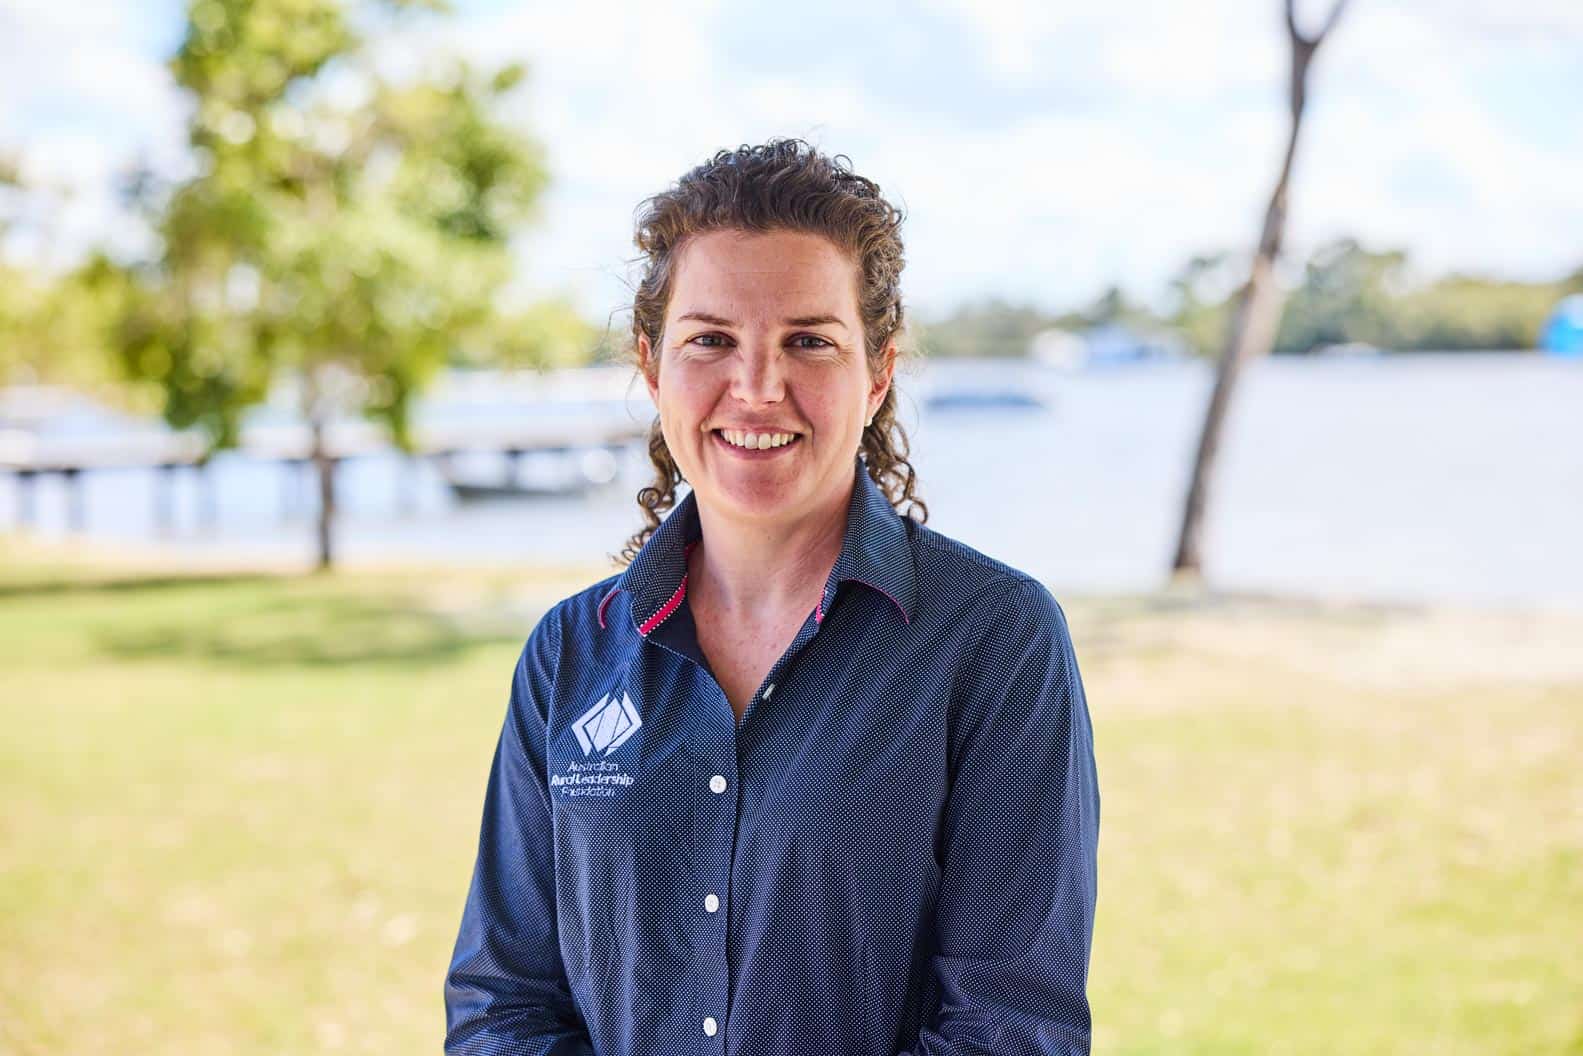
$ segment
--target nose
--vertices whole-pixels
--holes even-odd
[[[778,402],[784,398],[785,387],[780,351],[767,339],[743,340],[740,346],[731,387],[731,395],[748,405],[760,405]]]

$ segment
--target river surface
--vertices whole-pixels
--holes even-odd
[[[1244,372],[1228,421],[1206,526],[1204,568],[1214,586],[1333,598],[1549,605],[1583,609],[1583,363],[1528,355],[1460,354],[1261,360]],[[912,368],[897,378],[930,526],[1043,579],[1058,593],[1153,589],[1165,580],[1211,376],[1208,365],[1189,361],[1123,365],[1073,372],[1023,365],[943,364]],[[615,552],[640,522],[632,496],[648,479],[646,458],[634,447],[611,486],[583,496],[472,505],[457,504],[434,467],[383,455],[347,461],[341,475],[340,551],[346,560],[595,561]],[[186,473],[176,481],[173,529],[162,534],[154,517],[153,473],[133,470],[88,474],[85,539],[146,544],[196,556],[231,553],[308,560],[312,544],[312,482],[274,465],[222,454],[205,491]],[[423,402],[417,420],[649,420],[654,412],[643,387],[621,374],[598,370],[516,387],[475,378],[444,384]],[[1042,409],[929,409],[927,393],[1000,384],[1046,396]],[[36,533],[67,538],[63,486],[48,478],[36,486]],[[46,433],[81,433],[119,428],[80,414],[42,423]],[[15,523],[16,487],[0,481],[0,523]],[[461,466],[486,476],[503,471],[493,456],[479,455]],[[215,519],[198,516],[207,501]]]

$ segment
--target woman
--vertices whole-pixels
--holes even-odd
[[[891,383],[902,322],[900,217],[870,182],[797,140],[718,153],[647,204],[635,238],[648,263],[634,302],[634,357],[660,412],[649,445],[659,480],[638,495],[649,524],[628,543],[626,569],[555,605],[530,634],[515,671],[509,708],[489,778],[477,862],[445,988],[448,1053],[819,1056],[1088,1052],[1090,1020],[1085,987],[1095,902],[1099,799],[1088,710],[1063,611],[1038,581],[896,512],[901,501],[920,511]]]

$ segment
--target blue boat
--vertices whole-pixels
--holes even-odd
[[[1544,327],[1540,342],[1542,350],[1550,355],[1570,357],[1583,357],[1583,294],[1573,294],[1562,299],[1556,307]]]

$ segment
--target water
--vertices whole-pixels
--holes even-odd
[[[1583,606],[1583,363],[1528,356],[1492,354],[1262,360],[1245,371],[1226,428],[1206,525],[1204,570],[1215,586],[1335,598]],[[1202,362],[1126,366],[1071,374],[1020,366],[955,364],[897,378],[931,526],[1044,579],[1058,593],[1154,589],[1166,579],[1211,373]],[[432,467],[381,456],[347,462],[339,479],[344,513],[337,526],[340,555],[349,562],[413,557],[462,561],[603,560],[641,524],[632,494],[648,480],[646,457],[634,448],[611,488],[588,496],[460,507]],[[92,539],[143,542],[189,554],[229,553],[310,559],[313,481],[236,455],[221,455],[211,477],[215,525],[203,527],[204,492],[185,473],[177,483],[173,534],[162,538],[155,524],[151,474],[137,470],[88,475],[85,534]],[[641,385],[593,372],[569,399],[543,402],[543,388],[518,391],[496,384],[453,388],[426,403],[419,418],[553,416],[647,422],[654,412]],[[1006,371],[1053,398],[1047,410],[927,410],[921,394],[950,380],[979,385]],[[65,537],[65,498],[57,481],[37,484],[37,532]],[[0,486],[0,518],[15,519],[15,489]],[[487,474],[503,467],[481,454],[473,468]]]

